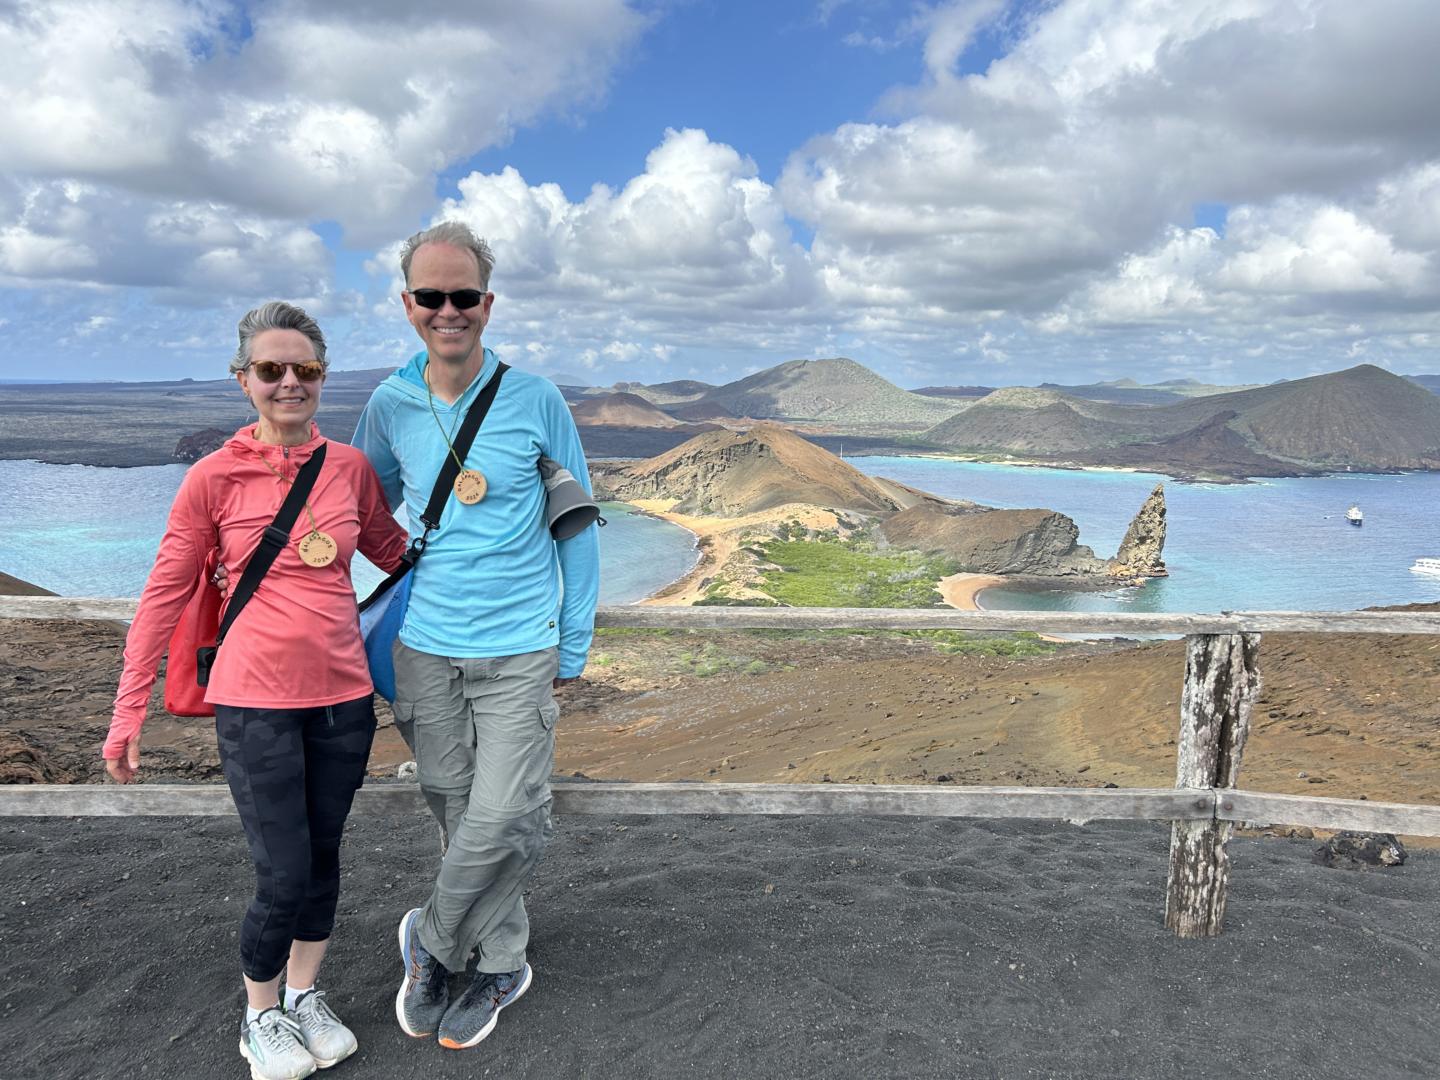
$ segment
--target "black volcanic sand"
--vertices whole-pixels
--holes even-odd
[[[321,984],[360,1037],[361,1051],[327,1077],[723,1077],[1384,1078],[1440,1076],[1440,919],[1440,855],[1418,851],[1404,867],[1360,872],[1325,869],[1310,861],[1311,844],[1275,839],[1235,840],[1227,932],[1215,940],[1179,941],[1161,925],[1168,831],[1156,825],[1072,825],[877,818],[571,817],[563,820],[530,892],[536,985],[477,1049],[455,1053],[402,1035],[392,1013],[400,973],[394,928],[405,908],[423,901],[437,858],[434,825],[421,817],[355,819],[348,833],[341,925]],[[7,819],[0,823],[0,872],[8,884],[0,911],[0,1073],[9,1078],[243,1077],[236,1045],[241,1004],[234,938],[251,879],[236,819]]]

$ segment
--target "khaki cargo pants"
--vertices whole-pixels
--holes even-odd
[[[420,941],[449,971],[463,970],[471,953],[478,950],[479,972],[510,972],[523,967],[530,928],[522,893],[552,834],[550,778],[554,756],[554,724],[559,711],[551,693],[558,666],[557,649],[497,658],[451,658],[419,652],[397,641],[394,648],[397,726],[415,754],[419,785],[446,838],[445,854],[430,897],[424,905],[418,929]]]

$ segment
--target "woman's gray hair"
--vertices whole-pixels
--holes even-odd
[[[409,287],[412,260],[417,249],[426,243],[441,243],[470,251],[476,258],[479,268],[480,288],[488,292],[489,279],[494,266],[494,256],[487,243],[473,232],[467,224],[455,221],[444,221],[410,237],[403,246],[401,256],[401,267],[406,286]]]
[[[316,360],[328,367],[325,339],[316,321],[302,309],[286,302],[277,300],[266,303],[246,313],[238,325],[238,348],[228,367],[232,375],[248,367],[251,361],[252,343],[255,336],[267,330],[279,329],[294,330],[304,334],[312,344]]]

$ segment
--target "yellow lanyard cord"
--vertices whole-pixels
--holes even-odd
[[[464,462],[460,459],[453,446],[453,436],[462,414],[458,409],[453,419],[448,435],[435,407],[429,376],[428,359],[424,372],[424,380],[427,391],[427,398],[432,415],[452,457],[461,471],[465,470]]]
[[[293,481],[287,478],[264,458],[262,453],[260,459],[263,465],[279,478],[287,487],[292,485]],[[304,501],[304,507],[310,522],[312,534],[320,532],[307,497]]]

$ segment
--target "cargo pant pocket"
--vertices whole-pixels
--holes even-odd
[[[414,711],[414,749],[417,766],[417,778],[423,788],[431,791],[454,794],[469,792],[475,771],[475,732],[468,710],[463,708],[439,713],[417,707]]]
[[[530,704],[518,706],[514,712],[504,716],[489,714],[477,718],[476,725],[481,734],[475,757],[477,775],[471,798],[478,806],[491,814],[509,817],[529,812],[549,798],[549,778],[553,762],[555,706]]]
[[[532,807],[550,799],[550,779],[554,766],[555,725],[559,714],[559,705],[553,700],[548,700],[539,707],[539,720],[543,734],[541,735],[542,749],[531,761],[531,768],[527,778],[527,799]]]

